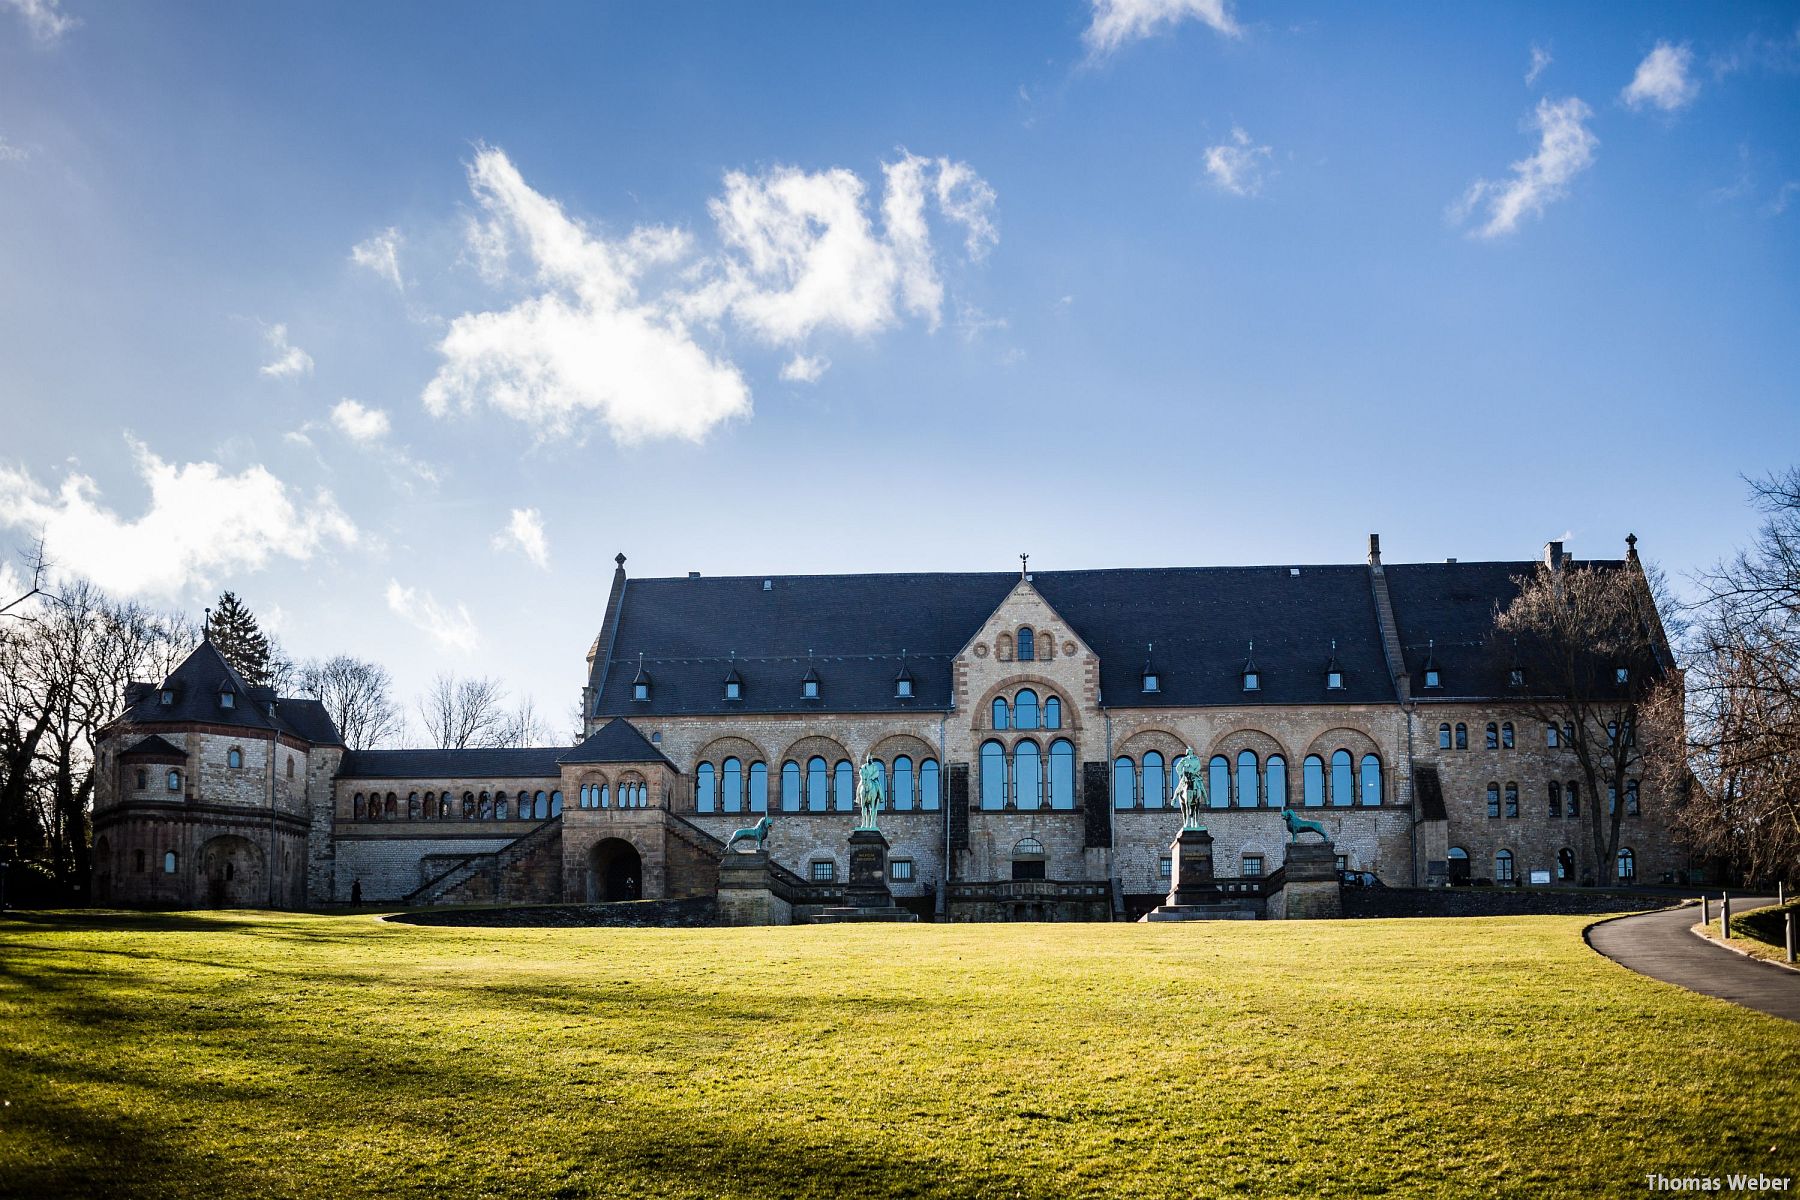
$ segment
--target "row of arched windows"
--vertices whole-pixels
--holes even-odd
[[[832,764],[824,756],[811,756],[803,765],[794,759],[783,762],[779,777],[779,805],[782,812],[854,812],[857,768],[848,758]],[[759,761],[744,765],[740,759],[730,756],[719,763],[702,762],[695,767],[695,808],[701,813],[770,812],[768,765]],[[883,770],[887,811],[940,810],[942,801],[940,764],[934,757],[915,760],[909,755],[898,755],[889,763],[880,759],[872,760]]]
[[[578,793],[578,807],[585,809],[628,808],[648,808],[648,786],[640,780],[628,778],[620,781],[616,786],[606,781],[590,781],[582,784]]]
[[[1511,750],[1516,748],[1515,728],[1511,722],[1487,722],[1484,732],[1484,746],[1490,750]],[[1468,726],[1460,721],[1453,726],[1448,722],[1440,724],[1438,732],[1438,749],[1443,750],[1465,750],[1469,748]],[[1549,745],[1555,746],[1555,728],[1551,726],[1549,736]]]
[[[1057,730],[1062,728],[1062,701],[1054,695],[1045,698],[1040,706],[1038,693],[1029,687],[1018,691],[1010,701],[1004,696],[995,697],[991,705],[991,727],[997,731],[1012,729],[1029,731],[1038,729]]]
[[[1261,761],[1254,751],[1246,749],[1239,752],[1234,762],[1218,754],[1208,760],[1206,773],[1208,805],[1213,808],[1286,807],[1289,802],[1286,758],[1276,753]],[[1384,791],[1381,762],[1375,754],[1365,754],[1357,764],[1347,749],[1333,751],[1328,762],[1321,755],[1308,755],[1302,762],[1302,806],[1380,806]],[[1113,773],[1113,805],[1119,809],[1167,807],[1173,803],[1174,781],[1171,766],[1159,751],[1147,751],[1138,762],[1125,755],[1115,759]]]
[[[464,791],[459,801],[453,792],[410,792],[403,802],[395,793],[353,793],[352,818],[360,820],[444,820],[459,816],[465,820],[499,820],[518,819],[547,819],[561,814],[564,796],[560,790],[521,790],[512,797],[505,791],[491,792]]]
[[[1547,783],[1547,816],[1552,819],[1577,818],[1580,814],[1580,784],[1573,780],[1563,782],[1552,780]],[[1492,818],[1517,818],[1521,815],[1519,785],[1510,781],[1503,785],[1491,781],[1486,788],[1487,817]],[[1626,780],[1626,815],[1641,815],[1639,780]],[[1616,803],[1616,788],[1608,786],[1609,814]]]
[[[999,740],[988,740],[980,748],[980,807],[985,810],[1053,808],[1067,810],[1075,808],[1075,756],[1073,743],[1063,738],[1051,742],[1047,755],[1035,741],[1023,738],[1009,749]]]
[[[1509,849],[1503,848],[1494,852],[1494,883],[1503,884],[1517,882],[1515,854]],[[1631,847],[1622,847],[1616,852],[1615,869],[1617,881],[1622,883],[1636,880],[1635,853]],[[1576,860],[1572,849],[1565,847],[1558,851],[1556,863],[1556,876],[1559,881],[1573,879],[1576,871]],[[1467,863],[1469,855],[1462,847],[1450,847],[1448,854],[1449,860]]]
[[[1052,633],[1041,636],[1029,625],[1022,625],[1017,629],[1016,634],[1002,633],[995,640],[995,658],[1000,661],[1047,661],[1055,656],[1055,638]]]

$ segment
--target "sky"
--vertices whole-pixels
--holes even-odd
[[[91,0],[0,0],[0,547],[17,553],[42,532],[55,564],[145,603],[193,612],[230,587],[296,657],[349,653],[385,664],[407,702],[441,672],[491,676],[567,724],[619,552],[634,576],[954,570],[1136,566],[1360,561],[1375,530],[1388,561],[1527,559],[1557,537],[1578,557],[1620,557],[1627,532],[1678,582],[1744,543],[1756,525],[1744,481],[1800,462],[1800,14],[1791,4],[1344,5],[1243,0],[1059,0],[1014,4],[104,4]]]

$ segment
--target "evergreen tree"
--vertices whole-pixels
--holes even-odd
[[[207,636],[223,656],[252,687],[267,685],[270,651],[270,642],[266,635],[262,634],[253,615],[233,592],[226,591],[220,597],[215,608],[211,610],[206,627]]]

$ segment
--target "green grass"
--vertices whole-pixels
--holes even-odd
[[[1779,962],[1785,962],[1785,912],[1790,911],[1800,912],[1800,900],[1793,900],[1782,906],[1772,905],[1743,912],[1734,912],[1730,922],[1732,938],[1736,947],[1756,957]],[[1717,921],[1716,913],[1710,932],[1716,933]]]
[[[247,914],[98,914],[0,921],[0,1195],[751,1196],[1643,1195],[1645,1174],[1800,1173],[1800,1027],[1638,977],[1593,954],[1580,939],[1585,917],[1165,925],[866,926],[731,930],[497,930],[389,926],[369,918]]]

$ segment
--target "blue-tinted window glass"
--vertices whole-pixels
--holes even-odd
[[[919,771],[919,806],[925,810],[937,810],[940,806],[940,764],[934,759],[926,759],[921,763]]]
[[[1008,705],[1005,697],[997,697],[992,703],[992,725],[995,730],[1004,730],[1009,727],[1008,712]]]
[[[766,764],[757,761],[749,767],[749,810],[754,813],[766,813],[768,809],[768,773]]]
[[[807,787],[806,806],[808,811],[826,811],[829,807],[829,789],[828,764],[824,758],[815,756],[807,762]]]
[[[1115,809],[1130,809],[1135,805],[1136,773],[1135,765],[1129,757],[1120,757],[1115,760],[1113,776],[1113,796]]]
[[[696,786],[696,810],[703,813],[715,812],[716,807],[716,782],[715,769],[711,763],[701,762],[696,768],[695,776]]]
[[[1033,661],[1035,657],[1035,640],[1034,631],[1028,627],[1021,627],[1018,632],[1017,639],[1017,657],[1019,661]]]
[[[1068,740],[1059,739],[1051,744],[1049,756],[1049,804],[1052,809],[1071,810],[1075,805],[1074,747]]]
[[[1006,776],[1006,756],[1004,748],[999,741],[990,741],[983,744],[980,754],[980,803],[983,810],[999,810],[1005,807],[1007,781]]]
[[[564,799],[563,794],[559,789],[551,793],[550,802],[550,816],[558,816],[562,813]],[[504,818],[503,803],[497,808],[496,817]]]
[[[1208,806],[1212,808],[1224,808],[1230,806],[1230,769],[1228,761],[1224,756],[1216,755],[1209,760],[1207,784],[1208,794]]]
[[[743,778],[741,761],[735,757],[728,757],[721,765],[722,811],[729,813],[741,812],[743,808]]]
[[[1014,717],[1015,727],[1022,730],[1034,730],[1038,728],[1039,700],[1037,693],[1031,689],[1023,689],[1015,696],[1014,707]]]
[[[1332,773],[1331,786],[1331,805],[1336,806],[1344,806],[1353,805],[1355,798],[1355,783],[1352,770],[1352,759],[1348,751],[1340,749],[1334,752],[1331,758]]]
[[[889,803],[895,811],[910,811],[914,806],[914,785],[912,760],[907,756],[896,756],[892,768],[892,780],[889,796]]]
[[[1303,804],[1307,807],[1318,807],[1325,803],[1324,761],[1317,755],[1308,755],[1303,762]]]
[[[1259,802],[1257,759],[1254,751],[1244,750],[1237,755],[1237,803],[1239,807],[1256,807]]]
[[[1051,696],[1045,700],[1043,709],[1044,717],[1043,724],[1045,729],[1056,730],[1062,728],[1061,711],[1061,703],[1059,697]]]
[[[1361,763],[1361,804],[1368,806],[1376,806],[1382,802],[1382,790],[1381,767],[1379,759],[1373,754],[1363,756]]]
[[[1164,758],[1160,752],[1150,751],[1145,754],[1143,761],[1142,802],[1144,808],[1164,808],[1169,796]]]
[[[1038,744],[1030,741],[1022,741],[1015,748],[1015,803],[1019,809],[1036,809],[1042,807],[1042,766]]]
[[[802,776],[799,764],[791,760],[784,763],[781,770],[781,811],[792,812],[800,811],[802,804]]]
[[[1287,791],[1285,758],[1279,755],[1271,755],[1266,765],[1264,787],[1264,802],[1271,807],[1284,807],[1286,803]]]
[[[849,760],[840,760],[836,766],[834,774],[834,806],[837,811],[851,811],[854,807],[855,781],[855,772]]]

